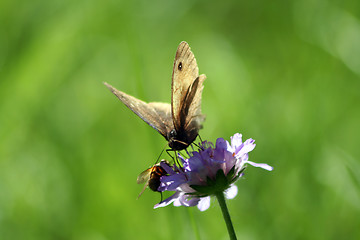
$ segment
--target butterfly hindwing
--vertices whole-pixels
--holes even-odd
[[[189,89],[189,93],[186,97],[185,100],[181,106],[180,114],[179,118],[181,123],[180,127],[182,127],[180,131],[184,131],[189,142],[192,142],[197,137],[199,129],[202,128],[201,123],[205,120],[205,116],[201,112],[201,96],[203,88],[203,82],[206,78],[205,75],[200,75],[194,82]]]

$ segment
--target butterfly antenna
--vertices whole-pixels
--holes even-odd
[[[162,150],[156,161],[154,165],[158,163],[160,158],[164,151],[166,147],[166,145],[165,145]]]

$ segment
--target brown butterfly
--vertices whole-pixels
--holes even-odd
[[[106,82],[104,84],[129,108],[142,119],[161,134],[168,142],[169,147],[173,150],[181,150],[185,149],[196,139],[199,129],[203,127],[201,124],[205,118],[201,113],[201,96],[203,88],[203,83],[206,78],[204,74],[200,75],[194,54],[192,52],[187,42],[183,41],[179,45],[176,52],[173,69],[172,80],[172,88],[171,105],[167,103],[152,102],[147,103],[116,89]]]
[[[160,166],[160,163],[157,164],[149,168],[144,171],[138,176],[137,181],[138,184],[145,183],[145,185],[143,189],[140,193],[138,197],[139,198],[145,190],[147,186],[148,187],[153,191],[155,192],[159,192],[158,189],[160,185],[160,179],[161,177],[166,175],[167,174],[164,168]],[[165,160],[161,160],[161,162],[163,162],[168,165],[170,164]]]

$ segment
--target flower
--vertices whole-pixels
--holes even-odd
[[[168,175],[160,177],[161,184],[157,191],[176,191],[173,195],[161,202],[155,205],[154,208],[163,207],[172,203],[176,206],[197,206],[199,210],[204,211],[210,207],[210,196],[220,192],[224,192],[227,199],[231,199],[236,196],[238,190],[234,183],[242,176],[247,164],[265,169],[270,171],[274,168],[266,164],[260,164],[252,162],[248,160],[248,153],[253,150],[256,146],[253,139],[248,139],[242,143],[242,134],[236,133],[231,139],[231,144],[222,138],[217,139],[215,149],[211,142],[204,141],[200,144],[199,151],[194,151],[188,154],[190,157],[186,159],[179,155],[183,167],[179,167],[175,165],[171,166],[164,164],[160,164],[164,168]]]

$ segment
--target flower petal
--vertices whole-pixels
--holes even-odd
[[[237,148],[235,151],[237,157],[241,157],[242,155],[247,153],[251,151],[255,148],[256,144],[254,144],[255,140],[254,140],[250,138],[251,139],[247,139],[244,143],[243,146]]]
[[[204,211],[208,209],[210,205],[210,196],[205,197],[201,198],[200,199],[200,200],[197,205],[197,206],[200,211]]]
[[[235,133],[234,136],[230,137],[231,141],[232,151],[235,151],[236,148],[242,144],[242,134],[238,133]]]
[[[169,164],[163,161],[162,162],[161,160],[160,165],[167,173],[171,175],[174,174],[175,174],[175,173],[172,168],[168,165]]]
[[[225,192],[225,196],[227,199],[231,199],[235,198],[236,194],[237,196],[238,190],[237,186],[233,184],[234,185],[229,186],[231,187],[226,190],[225,190],[224,194]]]
[[[227,145],[226,141],[227,142],[226,140],[222,138],[218,138],[216,141],[216,148],[217,148],[227,149]]]
[[[273,167],[267,164],[263,163],[257,163],[250,161],[248,161],[246,162],[255,167],[259,167],[269,171],[272,171],[273,169]]]
[[[159,203],[154,206],[154,209],[161,207],[164,207],[170,204],[176,200],[181,196],[181,193],[178,191],[173,194],[173,195]]]
[[[190,196],[183,194],[185,195],[182,195],[179,199],[179,205],[182,205],[188,207],[196,206],[200,200],[200,198]],[[175,205],[176,207],[175,203],[177,203],[178,202],[174,202],[174,207]]]
[[[174,174],[176,175],[162,176],[160,179],[161,183],[158,189],[158,191],[162,192],[167,190],[168,191],[174,191],[180,185],[186,182],[186,178],[184,175],[180,174]]]

